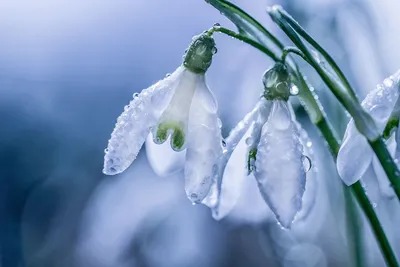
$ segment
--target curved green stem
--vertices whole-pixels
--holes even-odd
[[[384,255],[384,258],[388,266],[393,267],[398,267],[399,265],[395,254],[391,247],[390,243],[385,233],[373,207],[372,206],[360,182],[358,181],[351,186],[352,189],[357,200],[369,221],[372,227],[372,229],[379,243],[381,250]]]
[[[267,55],[269,57],[276,61],[278,60],[278,58],[271,50],[257,42],[252,39],[249,38],[226,28],[219,26],[213,26],[208,32],[209,34],[213,34],[215,32],[219,32],[229,36],[238,40],[244,42],[248,44]]]
[[[249,28],[253,27],[262,34],[276,46],[281,49],[285,46],[272,34],[255,19],[243,10],[237,6],[230,2],[225,0],[204,0],[210,4],[231,20],[238,28],[239,30],[247,33],[251,32],[252,36],[256,38],[260,43],[264,43],[260,39],[257,33],[253,30],[249,29]],[[247,22],[245,23],[241,23],[240,20]],[[229,12],[233,10],[235,12]]]
[[[349,91],[349,93],[356,97],[355,93],[353,91],[349,82],[341,70],[331,56],[305,31],[297,21],[284,10],[282,8],[278,7],[277,9],[282,16],[289,24],[291,26],[308,42],[323,56],[326,60]]]
[[[297,47],[293,47],[289,46],[290,47],[285,47],[282,51],[281,60],[284,64],[285,63],[287,55],[290,53],[293,53],[298,55],[304,59],[305,60],[307,60],[304,54]]]
[[[206,0],[206,2],[210,4],[235,24],[238,29],[241,36],[248,36],[273,52],[274,49],[270,46],[271,42],[280,52],[274,52],[275,55],[271,58],[278,59],[284,46],[282,42],[264,27],[255,19],[239,7],[225,0]],[[288,63],[289,70],[296,78],[295,83],[299,88],[299,97],[301,101],[308,105],[306,109],[312,121],[315,122],[324,116],[320,110],[320,106],[314,98],[314,94],[303,80],[304,80],[295,62],[291,59]]]

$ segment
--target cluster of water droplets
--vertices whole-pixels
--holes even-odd
[[[114,175],[126,170],[135,159],[151,129],[156,124],[161,113],[168,103],[171,97],[175,83],[183,70],[179,67],[172,76],[167,77],[148,88],[143,90],[140,94],[135,93],[129,104],[125,106],[122,114],[118,117],[117,122],[109,140],[108,145],[105,151],[103,173],[110,175]]]

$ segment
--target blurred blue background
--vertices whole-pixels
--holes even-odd
[[[197,266],[284,266],[354,266],[354,245],[348,237],[352,235],[346,215],[345,202],[339,178],[335,174],[335,166],[317,131],[309,122],[301,108],[297,110],[297,116],[313,140],[318,183],[315,204],[307,217],[296,224],[291,231],[284,231],[269,217],[258,214],[250,196],[227,218],[219,222],[213,220],[208,209],[203,206],[192,206],[184,195],[182,174],[164,178],[157,177],[150,168],[143,150],[128,171],[115,177],[107,177],[102,174],[103,152],[117,117],[134,94],[147,87],[174,70],[181,62],[181,58],[192,37],[218,22],[233,29],[233,25],[202,0],[99,0],[95,1],[61,0],[0,0],[0,266],[64,267],[71,266],[121,267],[136,266],[178,267]],[[266,27],[290,44],[265,13],[266,5],[280,4],[300,22],[337,60],[362,99],[370,90],[400,67],[398,1],[390,0],[236,0],[237,4],[261,21]],[[262,90],[261,74],[273,63],[257,51],[225,36],[216,35],[218,52],[208,73],[208,84],[218,98],[224,136],[252,108]],[[400,253],[399,212],[398,202],[377,197],[377,210],[394,247]],[[348,119],[312,70],[301,63],[325,106],[325,110],[342,136]],[[363,253],[364,266],[385,266],[368,224],[358,211],[359,219],[356,223],[361,242],[358,246]]]

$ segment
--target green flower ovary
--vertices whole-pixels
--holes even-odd
[[[182,149],[185,142],[185,134],[180,123],[174,122],[162,122],[164,123],[160,123],[157,129],[156,138],[156,142],[159,143],[164,143],[167,139],[170,133],[172,132],[171,139],[171,146],[174,150],[178,150],[178,151]]]
[[[186,50],[183,61],[183,65],[192,72],[200,74],[204,74],[210,66],[212,62],[212,56],[217,52],[215,45],[214,39],[205,32],[194,37],[188,49]]]
[[[269,100],[277,99],[281,99],[287,101],[290,95],[290,90],[291,82],[289,73],[286,66],[282,63],[278,62],[271,68],[265,72],[263,76],[264,92],[264,97]]]
[[[383,132],[383,136],[386,140],[390,138],[392,131],[399,126],[399,118],[397,117],[394,117],[390,118]]]
[[[257,150],[258,149],[254,148],[249,151],[247,163],[248,171],[249,175],[253,170],[253,166],[256,159]]]

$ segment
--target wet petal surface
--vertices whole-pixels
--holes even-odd
[[[109,140],[107,149],[105,150],[104,165],[103,173],[110,175],[114,175],[122,172],[129,167],[136,157],[150,131],[150,128],[157,124],[158,119],[170,100],[177,83],[184,69],[180,66],[172,75],[158,82],[152,86],[144,90],[138,95],[135,94],[133,100],[125,107],[124,111],[119,117]]]
[[[270,115],[267,122],[262,129],[262,133],[260,142],[258,146],[257,157],[255,164],[256,169],[254,173],[257,180],[260,191],[264,199],[275,215],[279,223],[286,228],[290,228],[297,212],[301,209],[302,201],[302,197],[305,189],[306,175],[303,165],[303,159],[302,147],[299,140],[299,135],[295,126],[291,118],[290,112],[286,102],[279,100],[274,100]]]
[[[185,168],[185,190],[188,198],[194,203],[201,203],[207,196],[212,186],[216,181],[220,170],[219,160],[222,154],[222,139],[220,127],[220,121],[217,114],[217,104],[215,99],[205,82],[205,76],[202,80],[198,82],[190,110],[190,114],[188,126],[186,159]]]

